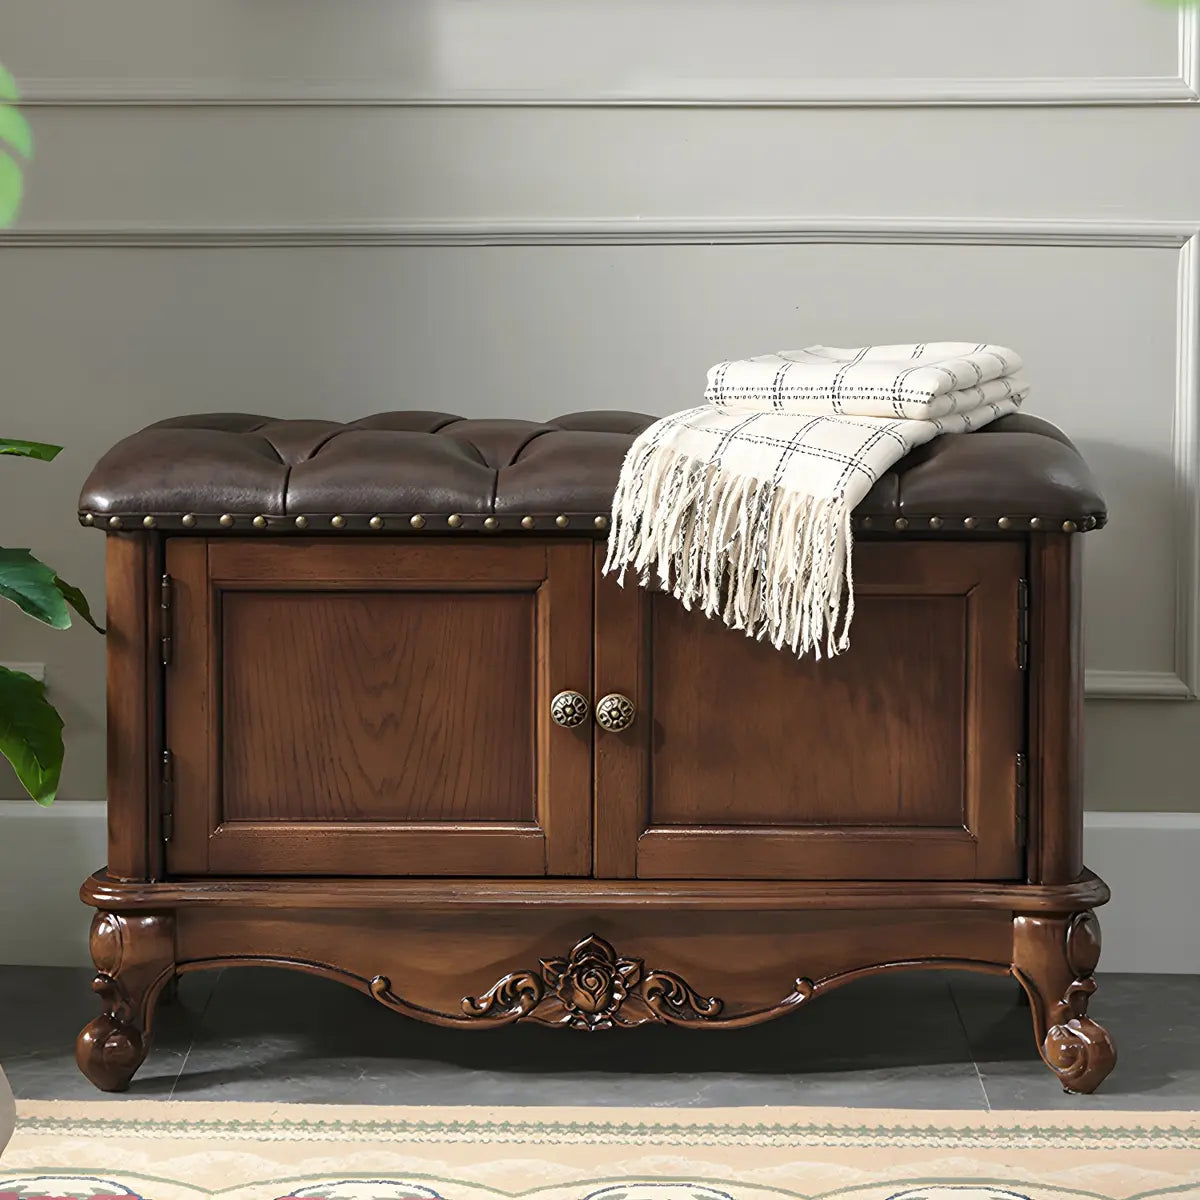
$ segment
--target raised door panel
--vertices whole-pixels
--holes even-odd
[[[167,551],[174,598],[175,650],[167,674],[167,743],[174,759],[174,829],[167,860],[173,873],[468,875],[580,874],[589,871],[590,728],[561,729],[548,719],[550,696],[562,687],[585,687],[590,671],[590,546],[585,543],[376,543],[173,539]]]
[[[856,609],[849,651],[831,660],[799,659],[683,608],[669,596],[597,580],[597,692],[628,689],[639,715],[625,733],[598,732],[596,748],[596,866],[602,874],[667,878],[1007,878],[1019,875],[1018,776],[1023,733],[1023,679],[1018,657],[1019,591],[1025,553],[1019,543],[861,543],[856,549]]]
[[[223,812],[227,821],[535,822],[536,806],[532,724],[536,713],[535,592],[467,593],[432,591],[399,593],[292,593],[228,592],[222,603],[221,651],[223,695],[221,760]]]

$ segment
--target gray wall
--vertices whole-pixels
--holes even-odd
[[[722,357],[817,343],[983,338],[1020,347],[1036,387],[1028,406],[1067,427],[1096,466],[1114,513],[1110,530],[1087,537],[1088,805],[1096,809],[1194,809],[1200,651],[1197,570],[1200,123],[1196,87],[1200,20],[1143,0],[642,0],[4,0],[0,54],[26,94],[37,147],[20,225],[0,236],[4,433],[66,442],[56,464],[4,463],[0,476],[3,540],[33,546],[97,598],[102,590],[102,537],[77,528],[73,499],[90,462],[112,441],[151,420],[192,409],[342,417],[404,405],[533,417],[588,406],[662,411],[696,402],[708,364]],[[103,796],[103,646],[87,629],[54,636],[4,616],[0,660],[41,662],[71,731],[63,796],[84,801]],[[0,771],[0,796],[18,795]]]

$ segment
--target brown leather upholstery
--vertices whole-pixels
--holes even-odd
[[[246,532],[254,528],[315,533],[360,528],[429,532],[522,529],[602,532],[622,460],[635,435],[655,418],[643,414],[614,411],[573,413],[542,422],[501,419],[471,420],[440,412],[398,411],[349,422],[280,419],[248,414],[210,414],[173,418],[148,427],[116,444],[96,465],[83,488],[80,505],[82,521],[110,528],[145,526]],[[1085,462],[1061,430],[1037,418],[1021,413],[996,422],[977,433],[945,436],[919,448],[882,478],[856,512],[860,527],[969,529],[1095,527],[1105,522],[1105,507]]]

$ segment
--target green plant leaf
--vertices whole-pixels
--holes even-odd
[[[32,133],[27,121],[19,109],[12,105],[0,104],[0,140],[8,142],[20,156],[27,159],[33,155],[33,142]]]
[[[52,461],[61,451],[63,447],[51,444],[15,439],[0,438],[0,455],[8,454],[34,458],[43,461]]]
[[[34,558],[27,549],[0,549],[0,596],[9,599],[29,615],[46,624],[59,629],[70,628],[71,620],[67,602],[57,584],[57,577],[54,571]]]
[[[23,673],[0,667],[0,754],[10,762],[21,784],[37,803],[48,806],[54,800],[60,780],[64,752],[62,719],[46,698],[44,684]]]
[[[101,634],[105,634],[105,629],[99,625],[93,617],[86,597],[82,591],[55,575],[54,583],[61,595],[74,610],[94,629]]]
[[[21,169],[12,157],[0,150],[0,227],[10,224],[19,210],[23,192],[23,179]]]

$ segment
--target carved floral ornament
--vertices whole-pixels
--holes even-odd
[[[768,1009],[734,1016],[723,1016],[724,1002],[719,998],[702,996],[680,976],[666,971],[646,969],[642,959],[620,957],[610,943],[592,933],[575,944],[567,957],[540,960],[538,971],[517,971],[504,976],[478,997],[468,996],[461,1001],[462,1016],[434,1013],[402,999],[393,992],[388,979],[379,975],[370,983],[371,994],[390,1008],[442,1024],[505,1024],[526,1018],[544,1024],[590,1031],[655,1023],[730,1027],[757,1023],[809,999],[814,990],[810,980],[796,979],[792,993]]]

